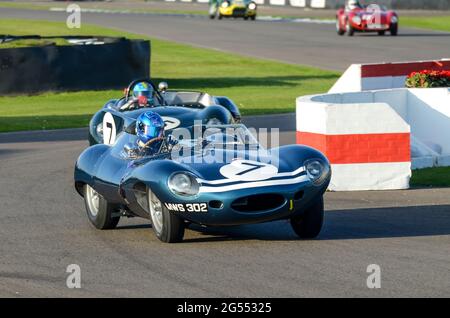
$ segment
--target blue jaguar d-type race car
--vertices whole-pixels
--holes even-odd
[[[130,83],[125,90],[125,94],[121,98],[108,101],[98,112],[93,115],[89,125],[89,141],[90,145],[101,143],[108,144],[113,144],[118,134],[131,124],[133,124],[138,116],[146,111],[151,110],[161,115],[166,123],[166,130],[170,130],[178,127],[188,127],[194,125],[194,121],[200,120],[205,124],[222,124],[239,123],[241,118],[238,108],[231,99],[223,96],[212,96],[204,92],[168,90],[168,86],[166,82],[159,83],[158,88],[148,79],[137,79]]]
[[[156,122],[158,127],[162,126],[154,116],[147,117],[130,126],[118,135],[113,145],[100,144],[89,147],[80,155],[76,163],[74,176],[76,190],[84,199],[88,217],[97,229],[114,229],[122,216],[139,216],[150,220],[156,236],[163,242],[178,242],[182,240],[185,227],[192,223],[204,226],[221,226],[265,222],[289,218],[294,230],[300,238],[315,238],[321,230],[324,212],[323,195],[330,181],[331,171],[327,158],[317,150],[302,145],[289,145],[265,150],[243,124],[200,126],[174,129],[169,133],[161,133],[151,125],[149,129],[145,122]],[[141,139],[151,132],[155,138]]]

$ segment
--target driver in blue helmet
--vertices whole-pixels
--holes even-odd
[[[132,94],[132,98],[126,103],[120,107],[123,110],[131,109],[135,109],[143,107],[151,107],[155,105],[154,98],[154,92],[153,87],[148,83],[144,82],[140,82],[135,84],[133,88]]]
[[[139,115],[136,121],[136,135],[137,137],[136,142],[125,145],[125,151],[129,157],[138,158],[158,154],[162,148],[164,140],[164,129],[165,123],[159,114],[151,111],[147,111]]]
[[[154,155],[160,151],[164,136],[164,128],[165,124],[164,121],[159,114],[149,111],[143,113],[137,118],[136,123],[136,134],[138,138],[137,143],[138,146],[141,151],[141,155]]]

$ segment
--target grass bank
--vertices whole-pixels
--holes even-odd
[[[244,115],[278,113],[294,111],[296,97],[303,95],[327,91],[341,74],[311,67],[295,65],[242,56],[213,50],[194,47],[161,40],[152,39],[152,57],[151,74],[155,81],[166,80],[171,88],[177,88],[207,91],[212,94],[229,96],[237,103]],[[62,93],[48,93],[30,96],[0,97],[0,132],[10,131],[82,127],[87,125],[90,116],[109,99],[122,95],[122,90],[112,91],[99,91],[72,92]],[[45,36],[78,35],[121,36],[132,38],[142,38],[142,36],[86,24],[80,29],[67,29],[64,23],[55,22],[9,19],[2,19],[0,23],[0,34],[25,35],[36,34]]]

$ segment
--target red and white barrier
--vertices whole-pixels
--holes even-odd
[[[450,89],[444,88],[422,89],[404,89],[395,89],[352,93],[330,94],[300,97],[297,100],[297,143],[309,145],[322,151],[329,159],[332,165],[333,174],[330,189],[335,191],[404,189],[408,188],[412,168],[419,168],[435,166],[450,166]]]
[[[297,143],[307,145],[320,150],[329,158],[333,173],[330,189],[338,191],[395,189],[404,189],[409,187],[409,181],[411,174],[410,151],[410,127],[396,111],[388,104],[381,102],[373,102],[373,93],[344,94],[331,94],[301,97],[297,99]],[[366,104],[366,100],[372,100],[372,104]]]
[[[432,61],[423,61],[392,63],[368,64],[354,64],[349,67],[329,91],[329,93],[355,92],[371,90],[395,88],[401,88],[405,87],[406,76],[415,71],[427,70],[450,70],[450,59],[442,59],[444,60]]]

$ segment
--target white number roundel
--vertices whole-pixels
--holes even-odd
[[[220,168],[220,173],[225,177],[232,180],[241,181],[252,181],[265,180],[273,177],[277,175],[278,169],[276,166],[269,164],[255,161],[238,159],[231,162],[231,163]]]
[[[112,114],[108,112],[104,114],[103,121],[103,142],[104,144],[111,145],[115,143],[117,131],[116,133],[116,127],[114,119]]]
[[[177,128],[180,124],[180,120],[177,119],[172,117],[162,116],[163,121],[164,119],[165,125],[165,130],[171,130]]]

